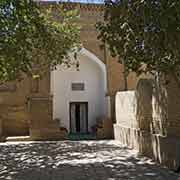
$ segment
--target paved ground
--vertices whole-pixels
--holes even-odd
[[[66,142],[52,142],[26,143],[0,144],[0,180],[180,180],[180,176],[174,174],[166,169],[161,168],[149,160],[144,158],[137,158],[136,152],[123,147],[114,141],[81,141],[77,142],[73,141],[68,141]]]

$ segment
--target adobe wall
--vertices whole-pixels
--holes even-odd
[[[45,96],[49,95],[49,88],[50,90],[49,81],[49,73],[47,73],[36,82],[38,80],[34,80],[25,76],[24,75],[23,80],[20,81],[10,82],[4,85],[0,85],[0,118],[1,122],[2,136],[22,136],[29,135],[29,128],[30,118],[28,102],[30,96]],[[43,109],[39,109],[39,112],[43,113]]]
[[[180,98],[178,95],[178,88],[172,78],[171,79],[170,83],[165,85],[163,78],[152,80],[140,80],[135,91],[118,92],[116,96],[116,123],[114,126],[115,139],[120,140],[124,144],[139,151],[141,155],[142,154],[152,158],[163,165],[168,166],[166,167],[177,169],[180,164],[180,144],[179,140],[180,132],[179,107],[180,109]]]

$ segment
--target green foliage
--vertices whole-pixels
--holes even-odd
[[[71,11],[65,10],[59,5],[53,6],[48,9],[40,7],[40,4],[36,3],[31,0],[20,0],[16,1],[12,0],[1,0],[0,3],[0,81],[2,82],[6,81],[13,80],[20,77],[24,73],[30,75],[46,72],[49,68],[53,69],[59,64],[65,63],[66,65],[70,65],[71,61],[68,59],[70,52],[75,52],[80,45],[80,29],[77,24],[78,15],[78,11]]]
[[[105,21],[98,24],[97,27],[100,32],[99,37],[103,42],[107,42],[111,51],[112,55],[118,56],[124,60],[125,65],[129,72],[134,71],[139,74],[143,72],[147,72],[154,73],[156,72],[168,74],[173,74],[177,79],[179,75],[180,55],[180,0],[115,0],[113,1],[106,1],[105,6]]]

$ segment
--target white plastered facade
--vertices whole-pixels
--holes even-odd
[[[88,131],[91,132],[91,127],[95,125],[97,118],[106,117],[108,116],[108,99],[106,98],[107,86],[107,78],[106,67],[104,63],[100,60],[93,54],[87,50],[83,48],[79,53],[77,59],[79,62],[79,72],[76,68],[64,69],[60,66],[57,67],[57,70],[51,72],[51,92],[53,96],[53,119],[60,119],[60,126],[65,127],[70,132],[70,103],[75,102],[88,102]],[[72,83],[84,83],[84,91],[72,91]]]

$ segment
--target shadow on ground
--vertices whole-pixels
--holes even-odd
[[[180,179],[179,176],[169,171],[154,164],[154,163],[147,159],[138,158],[135,151],[130,150],[124,147],[118,145],[113,141],[69,141],[65,142],[45,142],[29,143],[7,144],[0,144],[0,180],[176,180]]]

